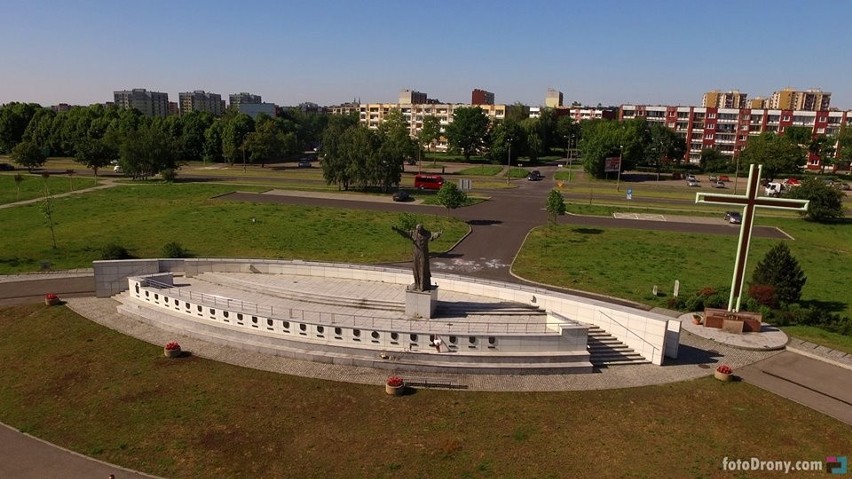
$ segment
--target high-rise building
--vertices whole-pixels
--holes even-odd
[[[399,104],[427,104],[427,94],[422,92],[405,89],[400,91],[399,98]]]
[[[118,107],[127,109],[134,108],[138,110],[148,117],[163,116],[169,115],[169,108],[168,93],[149,91],[145,89],[132,89],[134,90],[114,91],[114,102]]]
[[[742,108],[746,107],[747,101],[747,94],[737,90],[733,90],[723,93],[718,90],[714,90],[704,94],[702,101],[702,106],[705,107],[728,108]]]
[[[557,108],[563,106],[563,92],[559,91],[552,88],[548,88],[545,99],[545,106],[549,108]]]
[[[261,95],[255,95],[250,93],[242,92],[241,93],[233,94],[229,94],[229,106],[238,110],[241,104],[258,104],[262,103]]]
[[[471,97],[471,105],[493,105],[495,102],[495,98],[494,93],[487,91],[479,89],[473,89]]]
[[[786,88],[782,90],[774,92],[769,100],[767,107],[771,109],[811,111],[822,111],[829,110],[831,93],[829,92],[823,92],[819,89],[799,90],[794,90],[791,88]]]
[[[180,110],[181,114],[186,114],[195,111],[209,112],[214,115],[221,115],[224,111],[223,101],[220,94],[210,93],[200,90],[196,90],[191,92],[180,92],[179,95]]]

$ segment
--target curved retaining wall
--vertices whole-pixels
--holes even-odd
[[[456,275],[434,274],[432,279],[442,290],[453,291],[534,305],[565,318],[597,326],[624,343],[653,364],[662,365],[665,356],[676,358],[680,331],[680,322],[655,313],[530,286],[484,280]],[[132,276],[148,275],[164,272],[180,272],[189,277],[205,272],[248,272],[278,274],[291,274],[383,282],[404,285],[411,283],[411,273],[403,269],[360,265],[260,259],[202,259],[154,260],[94,261],[97,296],[108,297],[128,289],[128,278]]]

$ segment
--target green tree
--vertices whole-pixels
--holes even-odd
[[[431,151],[432,145],[440,139],[441,135],[441,128],[440,121],[435,115],[429,115],[423,118],[422,125],[418,137],[420,144],[427,148],[428,151]]]
[[[246,136],[245,147],[250,156],[250,160],[253,164],[258,163],[263,167],[267,163],[280,159],[289,154],[294,153],[298,150],[296,136],[292,133],[284,133],[279,122],[275,119],[267,117],[265,118],[259,118],[256,124],[256,130],[250,133]]]
[[[700,166],[705,172],[724,173],[733,173],[736,168],[734,162],[732,162],[730,158],[713,148],[705,148],[701,150],[700,161]]]
[[[521,153],[525,133],[522,127],[515,120],[506,119],[493,123],[489,137],[490,141],[490,147],[488,153],[488,157],[493,164],[504,164],[508,161],[509,149],[511,149],[511,154],[513,159],[518,157]]]
[[[450,210],[455,209],[465,204],[467,200],[467,196],[465,192],[460,189],[456,184],[450,181],[445,181],[436,196],[439,203],[447,209],[447,215],[450,216]]]
[[[686,152],[686,142],[682,137],[672,130],[660,124],[654,124],[649,126],[648,132],[649,132],[648,144],[645,145],[645,163],[656,167],[658,174],[662,168],[666,168],[673,164],[679,164]]]
[[[53,218],[53,203],[48,184],[49,173],[44,172],[42,176],[44,180],[44,191],[43,200],[40,206],[40,210],[51,232],[52,244],[53,249],[57,248],[54,223]]]
[[[451,149],[459,151],[463,154],[465,161],[469,161],[472,155],[478,153],[485,143],[488,134],[489,120],[485,112],[480,107],[459,107],[454,110],[453,122],[446,127],[446,135]]]
[[[0,153],[9,153],[17,144],[21,142],[28,125],[35,114],[42,107],[34,103],[25,103],[11,102],[0,107]]]
[[[575,148],[581,137],[581,129],[580,124],[576,122],[569,116],[565,115],[558,118],[556,126],[556,136],[557,134],[556,146],[558,146],[566,149],[571,148]]]
[[[108,166],[111,160],[115,159],[119,155],[105,140],[88,138],[81,141],[75,148],[76,151],[74,157],[76,162],[80,163],[93,170],[96,177],[99,169]]]
[[[41,148],[34,143],[29,141],[25,141],[19,143],[13,147],[10,156],[13,161],[23,167],[25,167],[31,172],[33,168],[42,166],[46,161],[46,156]]]
[[[556,223],[557,217],[566,213],[566,205],[562,195],[557,189],[552,189],[548,195],[546,202],[546,207],[551,223]]]
[[[536,161],[545,151],[545,142],[543,138],[542,125],[538,118],[527,118],[520,123],[523,130],[524,152],[532,161]]]
[[[344,138],[349,130],[359,128],[357,118],[352,116],[335,115],[329,119],[329,123],[323,133],[322,145],[319,151],[322,160],[323,176],[327,184],[337,184],[340,189],[348,190],[352,180],[348,168],[346,151],[347,147]]]
[[[246,152],[245,149],[245,139],[255,128],[254,121],[251,116],[240,113],[233,116],[230,120],[226,122],[222,131],[222,148],[223,156],[228,163],[232,165],[236,162],[242,161]]]
[[[798,262],[792,255],[786,243],[780,242],[770,249],[758,264],[752,276],[752,284],[767,285],[774,287],[776,299],[783,303],[795,303],[800,299],[802,289],[807,279]]]
[[[765,132],[758,136],[749,138],[745,147],[740,154],[740,161],[746,164],[762,164],[765,177],[772,180],[782,173],[797,173],[800,167],[805,165],[805,152],[790,139],[771,132]]]
[[[173,140],[169,135],[153,124],[143,124],[134,134],[129,134],[122,139],[119,151],[120,164],[125,173],[135,178],[146,178],[166,169],[176,169],[178,165]]]
[[[843,192],[830,186],[819,178],[812,176],[804,179],[798,187],[794,187],[790,191],[786,193],[785,197],[799,199],[809,200],[808,208],[806,212],[802,213],[806,219],[821,223],[830,222],[844,217],[843,200],[845,196]]]
[[[796,144],[805,149],[811,141],[813,136],[812,129],[808,127],[800,126],[788,126],[784,131],[784,136]]]
[[[578,146],[583,152],[583,162],[584,170],[590,175],[596,178],[602,178],[606,177],[605,164],[606,158],[617,157],[622,153],[622,144],[623,132],[619,123],[612,120],[591,120],[582,122],[582,135]]]
[[[847,167],[852,171],[852,129],[847,125],[843,125],[837,135],[837,143],[839,160],[847,164]]]
[[[224,123],[221,119],[217,119],[204,131],[204,138],[202,158],[204,162],[218,163],[224,161],[222,149],[222,131],[224,127]]]

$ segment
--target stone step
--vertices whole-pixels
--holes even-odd
[[[650,362],[629,347],[599,327],[592,325],[589,329],[587,348],[590,354],[590,361],[597,366],[611,366],[620,365],[643,364]]]

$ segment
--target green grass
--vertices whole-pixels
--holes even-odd
[[[852,354],[852,337],[826,331],[817,327],[809,326],[785,326],[780,328],[787,334],[807,341],[825,346],[848,354]]]
[[[5,204],[37,198],[43,198],[45,193],[45,180],[41,175],[24,172],[18,172],[22,179],[20,183],[15,182],[15,173],[6,173],[0,174],[0,204]],[[51,175],[47,180],[47,187],[50,194],[55,195],[65,193],[74,190],[78,190],[94,186],[98,183],[94,178],[88,177],[61,175]]]
[[[736,237],[654,231],[585,228],[562,225],[539,227],[532,231],[519,254],[512,270],[526,279],[562,287],[579,289],[629,299],[653,306],[665,306],[675,280],[680,280],[680,295],[690,295],[704,287],[726,288],[730,283],[737,244]],[[832,225],[818,225],[800,220],[771,219],[758,222],[776,224],[798,240],[787,243],[808,278],[802,294],[802,300],[828,303],[837,311],[847,315],[852,314],[852,290],[837,285],[852,284],[852,268],[847,267],[852,261],[852,224]],[[754,238],[749,255],[747,278],[768,250],[777,240]],[[656,284],[665,295],[655,298],[650,292]]]
[[[164,477],[427,477],[431,478],[488,477],[720,477],[721,458],[822,458],[827,454],[848,449],[851,426],[743,382],[723,383],[707,378],[664,385],[628,389],[547,393],[497,393],[425,390],[401,397],[387,397],[381,384],[359,385],[310,379],[241,368],[196,357],[164,359],[161,346],[147,344],[95,324],[62,307],[32,306],[0,308],[0,363],[15,366],[0,368],[0,421],[58,445],[112,463]]]
[[[410,257],[410,245],[400,240],[390,229],[399,214],[352,209],[323,208],[281,204],[259,204],[213,199],[216,195],[235,190],[231,185],[141,183],[54,200],[54,217],[58,249],[51,249],[50,233],[36,204],[0,210],[0,224],[14,225],[15,235],[0,235],[0,274],[37,270],[42,261],[50,261],[55,269],[90,267],[93,260],[100,259],[102,247],[110,242],[125,246],[135,257],[157,257],[165,243],[177,241],[197,257],[231,256],[236,257],[294,258],[361,263],[404,261]],[[449,219],[436,210],[436,215],[422,219],[432,230],[444,229],[444,235],[434,244],[434,252],[448,248],[467,232],[467,226],[460,221]]]
[[[467,168],[458,172],[457,175],[468,176],[493,176],[499,173],[503,170],[503,166],[491,165],[485,166],[479,166],[475,167]]]
[[[508,176],[510,178],[526,178],[530,171],[529,169],[517,167],[511,167],[504,176]]]

